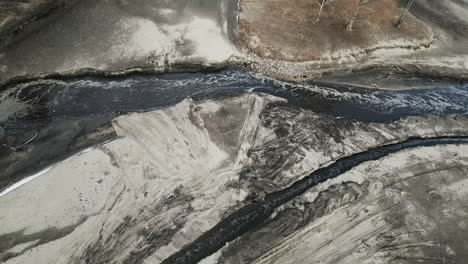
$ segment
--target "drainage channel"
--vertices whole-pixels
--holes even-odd
[[[468,137],[447,137],[445,138],[411,138],[402,142],[390,145],[386,145],[347,157],[338,160],[330,166],[315,171],[306,177],[283,190],[276,192],[267,195],[264,200],[255,202],[247,205],[229,216],[181,250],[163,261],[162,264],[183,264],[196,263],[220,250],[225,244],[237,238],[247,231],[259,224],[268,219],[275,209],[296,197],[302,194],[310,188],[329,179],[334,178],[360,164],[367,161],[377,160],[393,153],[410,148],[443,145],[464,144],[468,143]]]

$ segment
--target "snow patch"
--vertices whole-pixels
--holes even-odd
[[[50,166],[36,173],[31,176],[25,178],[13,184],[2,191],[0,193],[0,197],[2,197],[11,192],[26,184],[43,175],[49,171],[54,167],[52,166]]]
[[[107,141],[102,144],[100,144],[97,146],[87,148],[82,150],[76,154],[71,156],[64,160],[50,166],[30,176],[26,177],[23,179],[9,186],[0,192],[0,198],[15,190],[28,183],[45,174],[58,165],[71,161],[77,157],[96,149],[110,142],[111,141]]]
[[[111,47],[110,51],[114,60],[121,60],[122,57],[131,58],[144,58],[159,57],[160,61],[166,59],[166,55],[172,61],[180,61],[184,59],[201,59],[206,62],[221,62],[227,59],[236,52],[234,47],[223,33],[221,28],[211,19],[194,16],[189,22],[172,25],[159,25],[148,19],[140,18],[129,18],[122,21],[121,26],[123,32],[130,32],[128,37],[119,33],[115,38],[120,40],[117,45]]]

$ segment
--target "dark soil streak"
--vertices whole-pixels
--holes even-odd
[[[68,226],[61,228],[57,228],[53,227],[49,228],[30,234],[24,234],[24,230],[14,232],[5,234],[0,234],[0,262],[4,262],[10,259],[20,255],[29,250],[36,247],[50,242],[56,240],[60,239],[71,233],[80,225],[87,219],[83,217],[78,223]],[[9,249],[22,244],[31,242],[35,242],[16,253],[6,252]]]

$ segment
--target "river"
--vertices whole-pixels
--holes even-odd
[[[3,88],[0,97],[0,166],[4,168],[0,173],[0,189],[18,179],[36,172],[46,166],[64,159],[70,155],[100,142],[93,141],[89,142],[84,137],[101,127],[110,126],[111,120],[117,116],[125,113],[149,111],[168,107],[190,97],[196,100],[207,99],[248,92],[263,92],[288,99],[289,104],[338,118],[344,118],[367,122],[388,122],[405,116],[463,114],[468,113],[468,83],[421,79],[412,80],[412,86],[416,82],[421,87],[430,87],[426,89],[420,89],[392,91],[360,88],[348,85],[330,85],[326,83],[302,82],[287,82],[256,75],[242,68],[231,67],[221,71],[205,73],[135,74],[119,77],[101,77],[97,76],[65,77],[32,81]],[[10,147],[20,146],[34,137],[34,141],[25,146],[28,159],[11,159],[12,151]],[[116,136],[108,134],[97,140],[102,142]]]

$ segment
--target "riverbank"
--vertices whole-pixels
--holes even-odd
[[[231,56],[237,56],[236,48],[229,42],[227,28],[231,17],[234,17],[231,4],[227,1],[206,0],[195,3],[188,1],[175,1],[168,3],[134,0],[126,2],[117,1],[99,2],[89,0],[75,1],[72,7],[59,9],[48,17],[26,25],[12,37],[8,44],[1,49],[0,67],[0,77],[3,81],[19,76],[30,76],[51,73],[69,73],[92,70],[109,72],[130,69],[151,69],[157,71],[165,71],[172,66],[185,65],[177,70],[186,68],[224,64]]]
[[[460,14],[467,8],[462,4],[453,0],[446,6],[434,5],[423,0],[415,1],[414,16],[410,16],[408,21],[418,21],[434,32],[434,40],[424,41],[416,46],[396,43],[393,37],[383,38],[373,36],[380,44],[375,46],[351,37],[351,44],[344,40],[343,45],[365,45],[365,49],[358,49],[352,54],[346,54],[345,49],[330,43],[339,55],[316,60],[315,56],[300,56],[295,60],[259,54],[245,48],[242,40],[256,38],[255,34],[241,29],[246,18],[259,19],[242,2],[205,0],[198,3],[179,1],[172,4],[143,4],[133,0],[125,5],[116,1],[108,4],[84,0],[71,7],[55,10],[51,16],[25,26],[0,51],[0,80],[2,87],[13,82],[63,75],[124,75],[140,72],[156,73],[210,71],[234,65],[242,66],[263,75],[294,81],[313,79],[324,75],[348,73],[374,67],[379,68],[398,68],[404,71],[466,80],[468,76],[467,53],[467,36],[457,33],[468,24],[460,19]],[[313,35],[301,32],[309,28],[307,24],[295,26],[295,38],[283,37],[284,41],[302,37],[310,41]],[[393,7],[394,16],[386,13],[384,24],[389,24],[398,10]],[[444,15],[444,19],[432,19],[435,8]],[[274,23],[268,23],[269,28],[281,24],[281,18]],[[344,32],[361,36],[358,24],[355,32]],[[268,34],[273,31],[259,29],[257,33]],[[252,23],[252,27],[263,27],[264,23]],[[328,19],[327,12],[333,11],[326,7],[324,21]],[[294,43],[284,45],[285,50],[292,48]],[[77,24],[82,25],[77,33],[73,26]],[[312,15],[306,17],[309,22],[316,17]],[[306,41],[296,41],[309,47]],[[314,5],[310,3],[309,7],[316,11]],[[454,27],[446,27],[447,22]],[[145,11],[150,8],[154,13]],[[370,24],[361,22],[361,26]],[[273,8],[272,12],[280,12]],[[294,23],[303,23],[299,20]]]
[[[316,2],[298,1],[303,5],[289,5],[283,1],[270,2],[246,1],[241,9],[240,22],[236,43],[247,56],[250,68],[256,72],[277,78],[292,80],[312,79],[329,74],[358,71],[365,68],[393,66],[409,71],[430,73],[443,76],[452,75],[466,79],[468,70],[468,35],[465,34],[468,23],[465,18],[468,13],[468,5],[456,0],[452,0],[443,5],[424,0],[417,0],[411,10],[411,18],[425,25],[411,29],[423,33],[428,29],[434,37],[418,43],[413,40],[414,34],[406,36],[407,43],[395,41],[397,39],[376,36],[399,32],[392,24],[398,19],[397,15],[387,15],[392,12],[398,13],[398,10],[386,7],[384,12],[373,4],[363,12],[370,14],[356,21],[356,32],[345,30],[347,11],[353,4],[341,6],[347,2],[332,3],[324,7],[324,21],[315,22],[318,11]],[[389,27],[376,34],[371,33],[377,28],[380,22]],[[319,31],[331,27],[324,36],[314,36],[314,29]],[[321,39],[327,39],[331,34],[336,40],[323,43]],[[336,50],[335,56],[330,56],[329,50]],[[356,42],[352,40],[361,38],[365,40]],[[271,23],[262,23],[262,15],[265,20]],[[303,52],[309,53],[309,57],[304,56]],[[369,42],[379,43],[370,46]],[[336,21],[328,25],[327,21]],[[333,12],[337,7],[340,12]],[[336,13],[343,14],[336,18]],[[327,12],[332,12],[327,17]],[[411,28],[411,20],[408,25]],[[359,25],[363,30],[359,31]],[[394,2],[385,1],[389,4]]]

